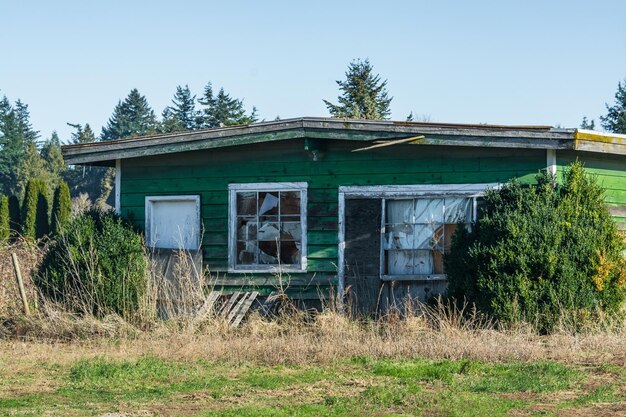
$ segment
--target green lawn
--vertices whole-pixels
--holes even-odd
[[[119,413],[126,416],[373,416],[422,415],[433,416],[568,415],[576,412],[580,415],[626,415],[626,369],[618,366],[571,366],[553,362],[509,363],[488,363],[466,360],[449,360],[435,361],[422,358],[395,360],[375,360],[363,356],[324,365],[272,366],[249,363],[230,364],[208,361],[178,362],[149,357],[123,361],[102,357],[92,360],[82,359],[63,364],[40,360],[30,366],[4,367],[0,370],[0,416],[100,416],[110,413]]]

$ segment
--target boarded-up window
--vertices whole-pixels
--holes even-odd
[[[268,269],[301,270],[305,269],[306,249],[306,221],[305,217],[306,197],[306,189],[301,187],[300,183],[277,183],[272,184],[231,184],[231,268],[242,270]]]
[[[411,275],[415,276],[444,274],[443,263],[443,257],[450,247],[451,237],[459,223],[470,224],[473,217],[473,198],[435,198],[386,199],[385,234],[383,244],[383,248],[385,256],[385,274],[393,276]]]
[[[199,249],[201,224],[200,219],[200,204],[199,196],[152,196],[146,198],[146,234],[148,245],[155,248],[195,250]]]

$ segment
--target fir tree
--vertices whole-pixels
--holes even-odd
[[[247,115],[242,100],[230,97],[221,87],[218,93],[214,95],[211,83],[208,83],[205,88],[203,96],[197,101],[206,107],[202,109],[202,126],[206,128],[254,124],[258,119],[257,110],[254,106],[250,114]]]
[[[94,133],[89,124],[85,124],[84,129],[81,124],[76,124],[66,123],[71,127],[73,127],[76,131],[71,134],[71,144],[79,144],[92,143],[96,141],[96,137]]]
[[[15,194],[19,192],[20,179],[19,172],[19,168],[23,165],[26,151],[24,138],[20,131],[18,116],[5,95],[0,102],[0,192],[7,194]]]
[[[381,81],[380,74],[373,75],[373,67],[367,58],[365,61],[357,60],[351,62],[346,73],[346,81],[336,80],[342,95],[338,97],[339,104],[335,104],[323,99],[332,117],[341,118],[378,120],[381,119],[387,119],[391,113],[389,106],[392,100],[389,96],[386,88],[387,80]]]
[[[66,168],[62,154],[60,140],[55,130],[49,139],[44,144],[41,150],[41,156],[45,171],[46,182],[51,190],[56,188]]]
[[[186,84],[185,87],[177,86],[175,95],[172,101],[172,105],[165,108],[162,115],[163,119],[161,126],[161,131],[167,133],[177,131],[187,131],[196,129],[201,127],[202,123],[201,118],[201,114],[195,109],[196,96],[192,94],[188,86]]]
[[[615,97],[615,102],[613,106],[606,105],[608,115],[600,117],[603,128],[611,132],[621,134],[626,134],[626,78],[623,84],[618,81],[618,88]]]
[[[68,185],[65,181],[61,180],[54,193],[53,205],[51,217],[51,233],[54,235],[58,235],[64,228],[71,218],[71,204],[70,191]]]
[[[583,129],[591,130],[595,130],[595,122],[593,119],[589,120],[586,116],[584,116],[581,123],[580,128]]]
[[[9,206],[8,197],[3,194],[0,198],[0,244],[8,242],[10,235]]]
[[[115,106],[114,111],[106,126],[102,127],[101,140],[113,140],[117,139],[151,134],[157,132],[157,121],[154,112],[150,107],[145,97],[141,95],[137,89],[133,89],[129,94],[124,101],[121,101]]]

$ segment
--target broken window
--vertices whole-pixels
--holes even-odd
[[[253,189],[254,184],[244,184],[242,185],[231,185],[231,191],[235,194],[230,198],[236,209],[234,216],[234,234],[234,254],[231,249],[231,265],[236,269],[263,269],[280,268],[296,270],[303,269],[304,250],[303,245],[303,238],[305,231],[304,209],[306,202],[306,189],[292,189],[287,185],[258,184],[258,189]]]
[[[429,198],[385,199],[385,235],[383,240],[384,264],[385,274],[390,276],[401,275],[433,275],[444,274],[443,257],[450,250],[451,237],[459,223],[470,224],[473,218],[474,205],[472,198]]]

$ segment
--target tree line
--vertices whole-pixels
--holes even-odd
[[[19,99],[13,103],[5,96],[0,99],[0,195],[15,196],[23,202],[28,180],[33,177],[42,180],[50,194],[57,188],[61,180],[67,181],[72,197],[86,192],[90,200],[101,206],[111,205],[113,170],[101,167],[66,167],[61,152],[61,141],[57,133],[53,132],[50,137],[42,141],[40,133],[31,124],[28,106]],[[259,121],[257,108],[253,106],[251,111],[246,110],[243,99],[233,97],[222,88],[215,92],[213,86],[209,81],[199,96],[195,95],[187,85],[177,87],[170,104],[164,109],[159,118],[146,99],[137,89],[132,89],[126,98],[116,104],[110,117],[98,136],[88,123],[68,123],[73,129],[70,139],[63,142],[71,144],[80,144],[157,134],[239,125],[251,124]],[[331,117],[359,119],[388,119],[391,114],[390,106],[393,99],[387,89],[387,80],[376,73],[370,61],[357,59],[349,63],[344,79],[336,81],[339,91],[336,104],[328,100],[323,100]],[[599,119],[601,124],[606,131],[626,134],[626,80],[619,82],[613,105],[606,104],[607,114]],[[584,118],[581,127],[595,130],[595,121]],[[405,120],[410,121],[415,120],[412,112]]]

